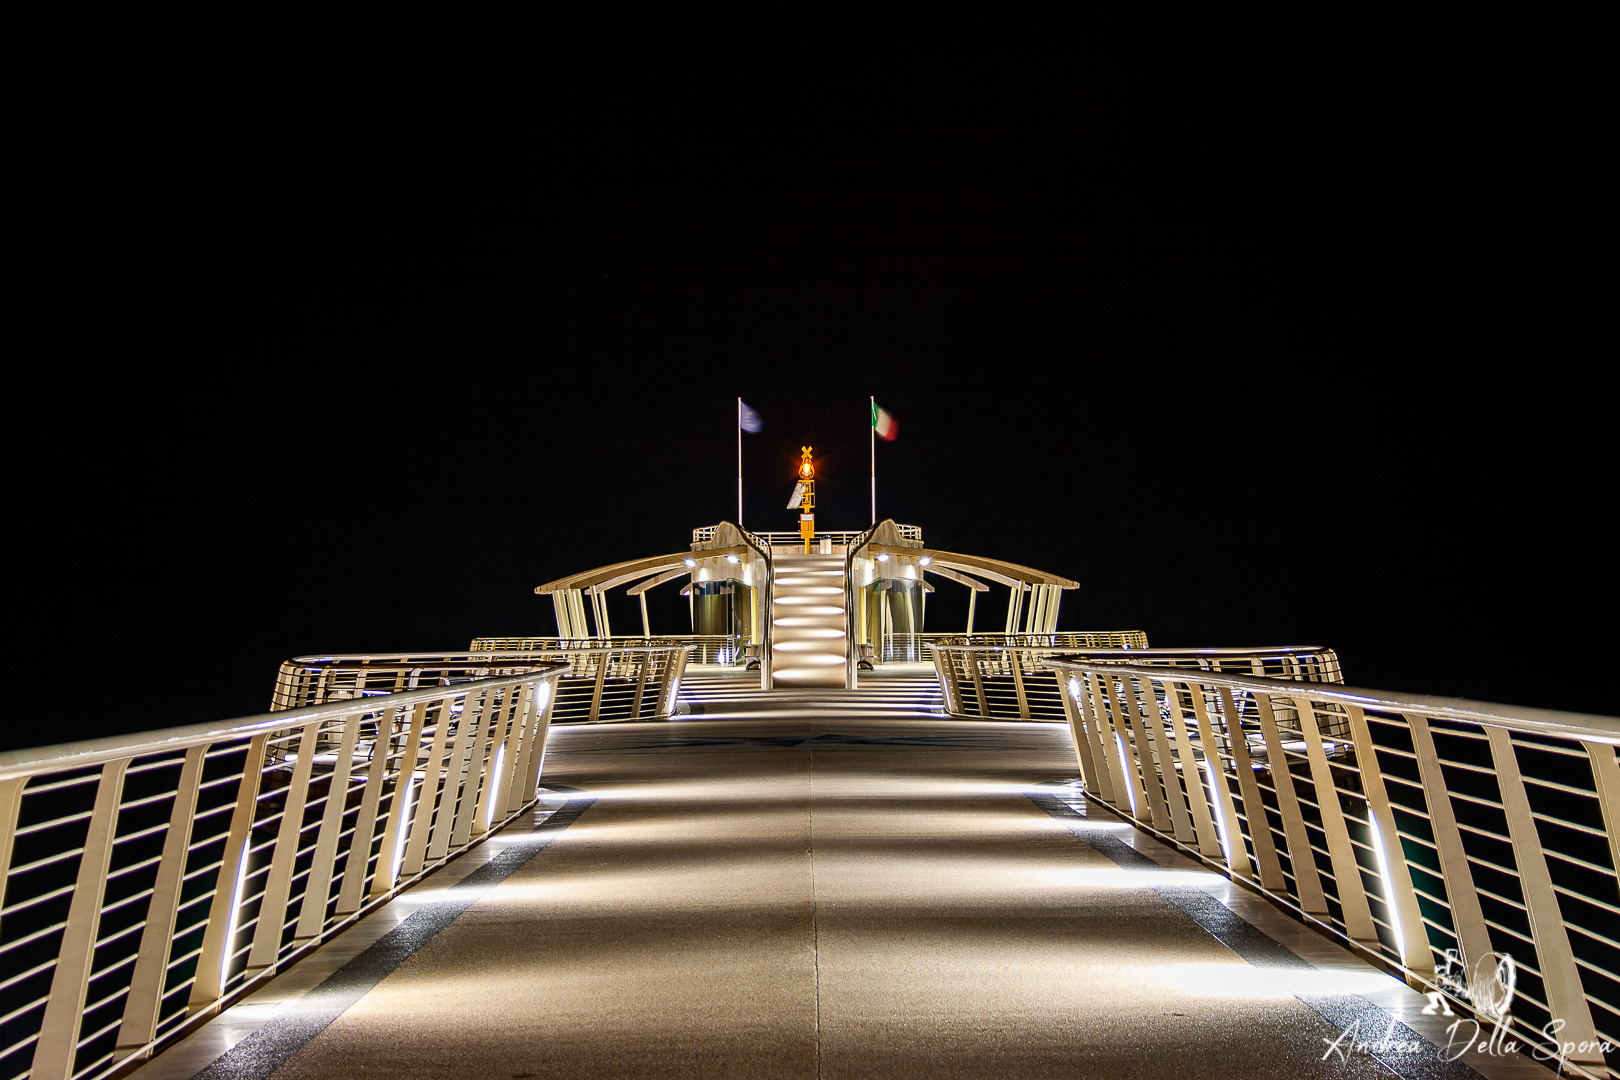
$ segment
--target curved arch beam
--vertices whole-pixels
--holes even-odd
[[[600,567],[553,581],[535,588],[535,593],[541,595],[576,589],[596,587],[604,590],[635,579],[660,573],[679,567],[684,569],[688,558],[708,559],[729,554],[745,555],[750,549],[742,546],[724,548],[708,549],[695,553],[690,551],[623,562]]]
[[[1079,583],[1063,577],[1011,562],[920,547],[906,547],[872,544],[869,549],[878,553],[888,553],[916,559],[926,556],[932,560],[933,566],[942,566],[960,571],[970,572],[1008,586],[1018,584],[1055,585],[1065,589],[1079,588]]]

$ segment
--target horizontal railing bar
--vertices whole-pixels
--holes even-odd
[[[0,919],[26,909],[73,892],[76,886],[68,885],[38,896],[21,900],[0,910]],[[15,943],[7,943],[7,948]]]
[[[1320,682],[1287,682],[1251,676],[1237,676],[1200,670],[1090,663],[1103,672],[1161,681],[1186,682],[1246,689],[1276,696],[1301,696],[1313,703],[1328,702],[1368,709],[1420,712],[1428,717],[1488,724],[1503,728],[1620,745],[1620,718],[1505,705],[1463,699],[1414,694],[1398,694]],[[1068,662],[1057,657],[1044,660],[1046,667],[1084,669],[1089,661]]]
[[[1606,838],[1608,834],[1604,830],[1537,812],[1532,812],[1532,818],[1575,831],[1598,837]]]
[[[1555,883],[1552,887],[1554,891],[1611,912],[1620,917],[1620,907]],[[1577,925],[1566,917],[1563,921],[1565,925]]]
[[[4,991],[34,975],[54,967],[57,961],[53,958],[39,964],[32,968],[0,981],[0,991]],[[0,1018],[0,1023],[5,1022]]]
[[[7,943],[0,949],[0,953],[23,946],[50,934],[64,929],[67,925],[65,920],[45,927],[23,937]],[[54,967],[55,961],[50,961]]]
[[[163,729],[129,736],[118,736],[50,746],[0,752],[0,779],[35,775],[216,742],[223,739],[256,736],[359,715],[365,716],[402,707],[522,684],[538,677],[566,674],[570,667],[563,663],[549,663],[519,674],[446,687],[434,687],[390,694],[385,698],[353,699],[282,712],[260,714],[218,723],[207,723]]]
[[[1,1025],[45,1003],[50,999],[48,994],[28,1002],[1,1017],[0,1018]]]
[[[32,796],[83,785],[98,784],[100,779],[99,773],[92,772],[81,776],[65,778],[61,780],[33,785],[25,790],[25,797]]]
[[[17,837],[30,835],[77,822],[87,820],[91,817],[91,811],[84,811],[63,817],[35,823],[14,830],[13,835]]]

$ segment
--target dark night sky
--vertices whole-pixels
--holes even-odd
[[[17,686],[5,745],[28,745],[246,714],[265,707],[278,660],[305,652],[463,648],[474,634],[554,632],[532,586],[580,568],[684,547],[690,528],[734,515],[734,397],[744,396],[767,426],[747,443],[747,525],[784,530],[796,447],[812,442],[824,464],[819,522],[834,529],[866,524],[866,396],[901,420],[900,441],[879,447],[879,515],[918,524],[933,545],[1018,560],[1083,581],[1064,603],[1063,628],[1141,628],[1159,645],[1327,644],[1339,649],[1351,684],[1613,713],[1615,574],[1601,507],[1613,499],[1608,393],[1593,376],[1595,171],[1580,120],[1587,68],[1480,38],[1193,22],[870,28],[855,36],[762,30],[747,47],[560,29],[490,50],[461,39],[378,57],[178,53],[161,63],[89,53],[69,61],[27,101],[16,225],[25,262],[26,373],[13,379],[17,629],[24,655],[53,655],[51,692]],[[953,620],[960,590],[943,582],[930,611]],[[685,630],[671,590],[654,629]],[[1576,657],[1577,676],[1545,665]]]

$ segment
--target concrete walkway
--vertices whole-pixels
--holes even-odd
[[[332,944],[225,1017],[137,1073],[144,1080],[191,1076],[514,1078],[1223,1077],[1552,1076],[1520,1058],[1449,1063],[1421,1034],[1445,1042],[1439,1019],[1419,1016],[1424,999],[1219,877],[1143,837],[1062,784],[1076,773],[1067,729],[1059,725],[964,722],[882,709],[820,708],[806,692],[764,695],[725,719],[708,713],[677,723],[608,725],[554,730],[543,782],[577,791],[548,805],[561,810],[532,830],[516,826]],[[408,928],[460,895],[429,930]],[[1382,1050],[1352,1053],[1357,1036]]]

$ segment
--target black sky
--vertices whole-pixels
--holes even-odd
[[[137,56],[106,47],[66,59],[25,101],[14,212],[24,317],[13,389],[16,627],[25,656],[48,652],[68,699],[28,690],[3,737],[11,747],[246,714],[264,708],[278,660],[306,652],[463,648],[473,635],[554,632],[532,586],[580,568],[683,547],[692,527],[734,516],[734,397],[743,396],[767,424],[747,442],[747,525],[783,529],[797,446],[812,442],[823,460],[822,525],[865,525],[867,395],[901,419],[901,439],[879,448],[879,514],[920,525],[932,544],[1021,561],[1082,580],[1064,604],[1064,628],[1133,628],[1162,645],[1328,644],[1340,650],[1349,683],[1614,714],[1611,409],[1594,309],[1602,301],[1585,67],[1549,56],[1537,31],[1214,24],[1189,16],[1157,22],[761,29],[752,37],[570,29],[457,36],[390,52],[207,48]],[[941,584],[930,617],[960,604]],[[684,629],[665,596],[663,629]]]

